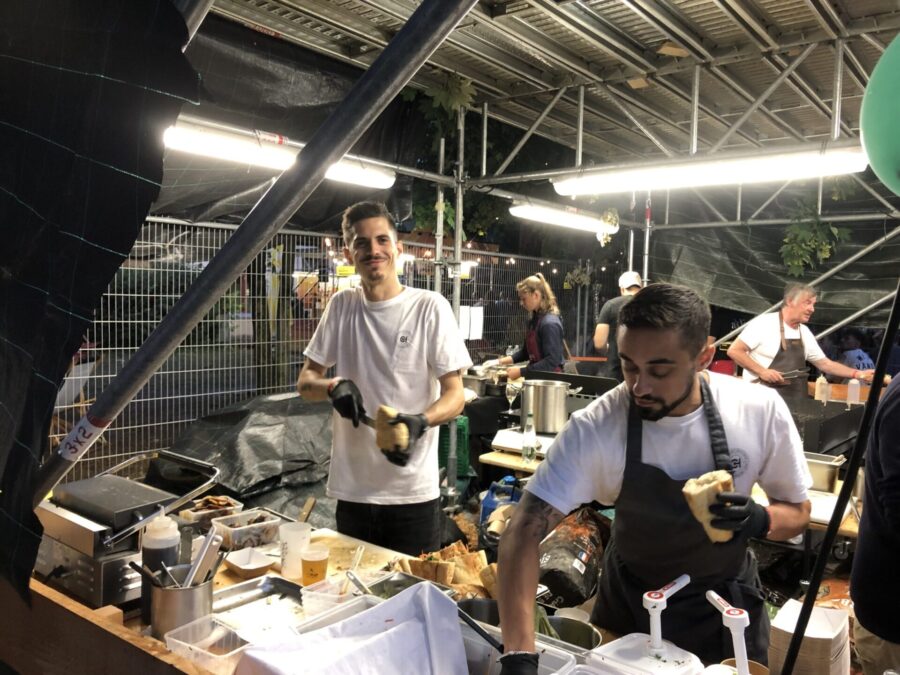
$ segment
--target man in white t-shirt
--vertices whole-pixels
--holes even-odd
[[[537,672],[533,625],[534,596],[539,576],[538,545],[565,515],[582,503],[595,501],[616,506],[612,537],[606,548],[591,622],[618,634],[649,633],[649,617],[641,602],[643,593],[660,588],[686,572],[692,582],[670,598],[662,618],[663,636],[712,664],[730,656],[731,640],[718,611],[705,600],[706,590],[715,590],[730,603],[748,610],[752,622],[744,634],[751,659],[767,661],[768,623],[754,557],[747,544],[751,537],[786,540],[805,530],[811,510],[806,492],[812,481],[802,451],[802,443],[785,402],[776,394],[724,375],[705,371],[715,351],[707,342],[710,324],[709,306],[692,289],[666,284],[652,284],[642,289],[620,311],[617,338],[625,381],[582,410],[573,413],[534,475],[500,543],[498,572],[501,626],[505,648],[502,675],[532,675]],[[711,508],[712,526],[735,534],[728,542],[713,543],[693,515],[681,491],[685,481],[716,469],[732,472],[735,491],[720,494]],[[769,496],[767,508],[748,495],[757,481]]]
[[[858,378],[870,384],[875,373],[873,369],[858,370],[828,359],[806,326],[815,310],[816,290],[808,285],[795,282],[787,285],[784,292],[783,306],[780,311],[761,315],[748,322],[739,336],[727,351],[728,356],[744,369],[743,376],[745,380],[762,383],[775,388],[784,394],[803,397],[808,396],[806,374],[797,372],[805,370],[807,361],[824,373],[844,378]]]
[[[362,287],[337,292],[332,298],[304,354],[306,358],[297,384],[301,397],[313,401],[331,400],[336,412],[333,419],[333,444],[327,494],[338,500],[336,514],[338,532],[412,555],[440,548],[440,515],[437,446],[439,425],[453,418],[463,410],[464,398],[460,371],[473,365],[448,301],[437,293],[401,285],[395,266],[402,250],[391,215],[382,203],[361,202],[346,209],[342,224],[345,257],[355,265]],[[387,452],[377,449],[374,429],[358,423],[366,416],[373,416],[380,405],[387,405],[400,411],[394,423],[407,425],[410,447]],[[326,370],[335,365],[336,378],[326,378]]]

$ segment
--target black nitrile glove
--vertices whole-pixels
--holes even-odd
[[[329,392],[333,407],[338,412],[341,417],[351,420],[354,427],[358,427],[361,420],[366,414],[363,404],[362,396],[358,388],[352,380],[344,379],[338,382]]]
[[[402,423],[408,427],[409,439],[407,448],[403,449],[396,445],[391,451],[381,449],[389,461],[399,466],[405,466],[408,462],[410,452],[415,444],[422,436],[428,428],[427,417],[423,414],[408,414],[400,413],[388,423],[391,425]]]
[[[733,492],[723,492],[716,495],[717,502],[710,505],[709,509],[714,517],[710,524],[713,527],[720,529],[740,532],[751,538],[764,538],[769,531],[771,524],[770,516],[767,510],[747,495],[743,495]]]
[[[499,660],[501,665],[500,675],[537,675],[538,671],[539,656],[537,653],[523,652],[515,652],[501,656]]]

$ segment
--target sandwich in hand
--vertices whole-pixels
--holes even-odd
[[[709,511],[709,506],[717,502],[716,497],[720,492],[731,492],[734,488],[732,475],[724,470],[716,470],[705,474],[697,478],[689,479],[685,484],[682,491],[693,515],[701,524],[710,540],[717,543],[729,541],[734,536],[732,531],[716,528],[711,525],[714,515]]]

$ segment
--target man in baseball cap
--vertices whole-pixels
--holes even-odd
[[[607,301],[601,309],[598,317],[594,335],[594,346],[598,353],[607,357],[607,361],[601,365],[598,375],[613,378],[620,382],[624,380],[615,338],[619,310],[643,287],[642,279],[639,273],[635,271],[626,271],[619,278],[620,296]]]

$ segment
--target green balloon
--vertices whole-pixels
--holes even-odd
[[[896,194],[900,196],[900,131],[897,124],[900,119],[900,39],[894,39],[877,63],[864,93],[861,111],[861,139],[873,171],[883,184]]]

